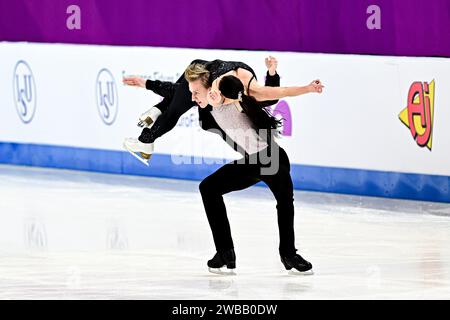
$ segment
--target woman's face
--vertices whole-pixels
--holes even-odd
[[[207,97],[208,93],[209,90],[204,87],[201,81],[202,80],[195,80],[197,81],[189,82],[189,89],[192,94],[192,101],[196,102],[199,107],[204,108],[208,105]]]

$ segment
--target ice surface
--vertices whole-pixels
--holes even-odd
[[[278,231],[276,221],[275,201],[267,188],[255,187],[225,196],[237,257],[237,276],[221,276],[208,273],[206,263],[215,253],[211,234],[198,190],[198,182],[10,166],[0,166],[0,299],[450,299],[450,205],[308,192],[295,192],[296,221],[296,242],[300,254],[313,263],[315,275],[311,276],[291,276],[284,270],[278,255]]]

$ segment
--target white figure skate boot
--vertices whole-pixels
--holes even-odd
[[[149,161],[153,152],[154,148],[154,144],[152,143],[143,143],[138,140],[139,139],[133,138],[126,138],[123,144],[124,148],[128,151],[141,162],[148,166],[149,165]]]

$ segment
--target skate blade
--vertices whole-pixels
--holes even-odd
[[[124,147],[124,148],[136,158],[140,161],[147,166],[149,166],[149,160],[151,156],[152,155],[146,155],[142,153],[139,153],[143,156],[142,157],[137,154],[133,151],[129,149],[125,144]],[[145,158],[144,155],[147,156],[149,157],[147,158]]]
[[[293,269],[288,271],[288,275],[301,276],[305,276],[314,275],[314,273],[312,269],[307,271],[304,271],[302,272],[295,269]]]
[[[236,275],[234,269],[228,269],[225,267],[223,268],[208,268],[208,271],[211,273],[220,275],[224,275],[229,276]]]

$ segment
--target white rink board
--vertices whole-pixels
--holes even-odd
[[[127,87],[121,84],[121,76],[136,74],[164,80],[176,80],[190,61],[199,58],[208,60],[217,59],[243,61],[254,68],[261,83],[265,74],[264,57],[271,53],[278,58],[282,85],[304,85],[319,77],[327,88],[321,96],[315,94],[287,99],[292,115],[292,137],[282,137],[280,143],[287,151],[293,164],[450,176],[450,90],[450,59],[434,58],[378,57],[367,56],[262,52],[165,48],[17,43],[0,43],[0,141],[77,147],[110,150],[122,150],[123,137],[139,135],[140,130],[136,125],[138,115],[158,102],[160,98],[147,90]],[[237,157],[235,153],[215,135],[205,133],[198,127],[196,109],[191,109],[181,121],[186,123],[193,119],[193,125],[177,127],[156,142],[157,153],[192,155],[219,158]],[[436,84],[432,151],[417,146],[408,129],[398,118],[400,111],[406,107],[409,88],[414,81],[429,82],[434,80]],[[32,120],[26,125],[19,117],[15,104],[14,69],[19,60],[26,61],[32,72],[35,84],[36,111]],[[117,117],[110,126],[103,122],[97,109],[96,82],[99,71],[104,68],[108,69],[114,78],[117,89]]]

